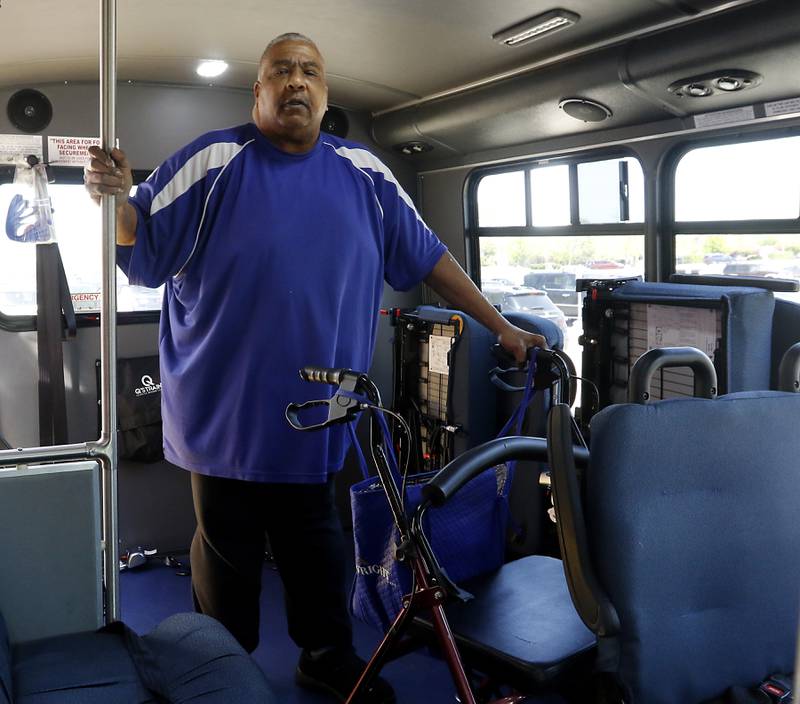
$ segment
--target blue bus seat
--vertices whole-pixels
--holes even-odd
[[[447,606],[447,617],[462,654],[476,668],[524,691],[536,691],[568,676],[588,675],[593,661],[596,641],[594,634],[582,623],[571,601],[561,560],[541,555],[532,555],[504,564],[500,570],[474,579],[461,585],[476,598],[465,603],[453,602]]]
[[[762,289],[732,286],[728,287],[636,281],[631,281],[611,291],[611,299],[618,301],[638,301],[654,303],[684,301],[691,305],[706,302],[721,305],[724,311],[723,344],[726,355],[722,368],[725,373],[719,375],[721,387],[727,393],[739,391],[769,389],[773,322],[775,303],[772,292]]]
[[[800,436],[797,432],[800,394],[767,391],[733,393],[716,399],[672,399],[645,405],[621,404],[608,407],[593,417],[591,459],[583,480],[583,500],[576,489],[569,409],[562,405],[554,407],[549,424],[551,468],[567,577],[575,605],[583,620],[598,634],[598,663],[616,682],[627,704],[695,704],[721,695],[730,686],[753,687],[775,673],[793,672],[800,585],[798,500],[800,489]]]
[[[4,622],[0,614],[0,704],[153,704],[157,702],[211,704],[228,704],[233,701],[271,704],[276,701],[260,669],[222,625],[213,619],[199,614],[173,614],[148,634],[140,638],[119,623],[99,631],[69,634],[10,646]]]

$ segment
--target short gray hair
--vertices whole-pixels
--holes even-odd
[[[269,51],[278,44],[288,41],[292,41],[306,43],[314,47],[317,52],[321,54],[315,42],[310,38],[300,33],[294,32],[288,32],[277,36],[268,43],[261,57],[259,64],[259,73]]]

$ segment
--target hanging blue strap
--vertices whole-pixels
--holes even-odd
[[[402,480],[400,473],[399,466],[394,451],[391,435],[384,414],[380,408],[374,407],[373,410],[376,414],[377,419],[383,438],[387,462],[390,470],[399,487]],[[365,479],[370,478],[370,471],[361,447],[355,432],[355,421],[347,424],[348,430],[352,444],[355,446],[360,468]],[[340,392],[341,395],[366,401],[365,398],[351,392]]]
[[[527,374],[526,381],[522,398],[519,404],[508,420],[498,434],[498,438],[505,436],[513,427],[516,435],[521,435],[524,421],[527,411],[535,396],[534,380],[536,369],[536,364],[537,348],[533,348]],[[513,471],[517,461],[509,461],[506,464],[510,471]]]
[[[347,424],[348,432],[350,436],[351,442],[355,449],[361,471],[363,475],[364,479],[369,479],[370,475],[369,468],[362,449],[355,432],[355,426],[358,421],[353,421]]]

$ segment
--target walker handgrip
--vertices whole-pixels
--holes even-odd
[[[465,452],[442,468],[422,490],[423,498],[432,506],[441,506],[463,486],[482,472],[489,468],[506,461],[517,460],[547,461],[547,443],[545,439],[522,436],[510,436],[495,439],[471,449]],[[574,447],[576,462],[584,465],[588,463],[588,451],[583,448]]]
[[[311,366],[307,366],[300,369],[300,377],[306,381],[334,385],[339,385],[347,373],[352,373],[351,369],[341,368],[335,369]]]

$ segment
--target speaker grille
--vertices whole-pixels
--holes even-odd
[[[13,126],[26,133],[34,133],[39,132],[48,126],[52,118],[53,112],[51,101],[42,93],[33,89],[22,89],[13,94],[9,99],[7,106],[7,115]]]

